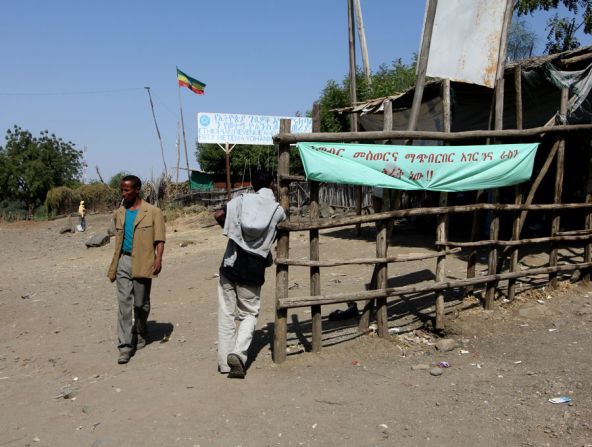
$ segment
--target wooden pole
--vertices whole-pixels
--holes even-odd
[[[274,329],[273,349],[272,354],[274,363],[282,363],[286,358],[287,332],[287,310],[280,307],[279,302],[283,299],[288,297],[288,265],[277,265],[276,270],[276,309]],[[279,196],[280,202],[289,220],[289,181],[282,179],[282,175],[289,175],[290,157],[290,148],[289,144],[279,144],[278,173],[280,178],[279,185]],[[289,230],[278,229],[277,238],[277,257],[282,258],[289,258]],[[280,132],[289,133],[291,128],[291,122],[287,119],[280,119]]]
[[[480,203],[476,203],[471,205],[459,205],[444,207],[434,207],[402,209],[360,216],[349,216],[323,219],[319,219],[318,223],[313,225],[305,222],[285,222],[278,225],[278,228],[294,231],[308,231],[314,228],[322,229],[353,225],[359,223],[369,223],[396,218],[405,218],[413,216],[418,216],[435,215],[445,213],[466,213],[473,212],[477,210],[484,211],[492,210],[508,212],[527,209],[537,211],[547,211],[559,209],[563,210],[588,209],[592,209],[592,203],[543,204],[527,205]],[[478,243],[467,243],[466,247]]]
[[[585,199],[586,203],[592,203],[592,141],[589,141],[587,154],[588,156],[588,168],[586,190],[586,197]],[[584,252],[584,262],[592,262],[592,241],[590,241],[585,245]],[[589,231],[592,230],[592,209],[587,209],[585,217],[585,229]],[[584,269],[582,278],[586,284],[590,283],[591,272],[590,269]]]
[[[188,179],[189,189],[191,185],[191,172],[189,166],[188,155],[185,130],[184,123],[183,113],[181,97],[181,89],[178,85],[178,93],[180,112],[182,130],[184,146],[185,153],[186,159],[186,165],[187,169]]]
[[[150,87],[144,87],[147,91],[149,97],[149,101],[156,130],[157,131],[157,135],[160,145],[162,158],[164,167],[165,177],[168,175],[168,171],[165,158],[163,144],[161,136],[155,115],[153,103],[150,90]]]
[[[349,86],[350,102],[353,107],[357,101],[356,78],[356,65],[355,42],[355,38],[354,31],[355,25],[353,0],[347,0],[348,4],[348,37],[349,59]],[[350,113],[351,127],[352,131],[356,132],[358,127],[357,124],[357,115],[354,113]]]
[[[504,70],[506,55],[507,41],[507,37],[512,17],[514,0],[506,0],[506,6],[502,31],[500,38],[500,45],[496,75],[495,92],[495,115],[494,130],[503,130],[504,94]],[[496,292],[499,282],[497,281],[487,282],[484,305],[485,309],[492,309]],[[490,247],[488,266],[488,274],[491,275],[497,273],[498,257],[498,247],[494,245]],[[493,210],[490,226],[490,239],[498,239],[499,231],[499,213]],[[499,202],[499,189],[495,188],[491,193],[492,202],[495,203]]]
[[[554,203],[561,203],[563,184],[565,156],[565,138],[560,138],[556,161],[556,171],[554,191]],[[569,98],[569,88],[562,88],[561,95],[560,109],[559,113],[562,120],[566,120],[567,106]],[[556,211],[552,213],[551,236],[556,235],[560,230],[560,213]],[[552,244],[551,250],[549,256],[549,266],[556,266],[558,258],[558,248],[556,244]],[[552,272],[549,276],[550,287],[554,288],[558,287],[557,272]]]
[[[177,136],[176,145],[177,152],[176,173],[176,182],[178,185],[179,181],[179,175],[180,155],[180,140],[181,134],[180,136],[181,131],[180,127],[180,123],[178,120],[177,132]]]
[[[227,199],[231,201],[231,182],[230,159],[230,155],[231,149],[230,151],[229,143],[225,143],[224,151],[225,155],[225,163],[226,177],[226,181]]]
[[[358,326],[358,332],[364,333],[368,332],[372,312],[375,307],[375,300],[371,300],[364,303],[361,317]],[[393,125],[392,106],[392,102],[388,99],[384,101],[383,120],[383,130],[392,130]],[[377,280],[378,276],[378,266],[375,266],[370,284],[370,288],[378,288],[380,283]],[[391,194],[391,190],[383,189],[383,196],[382,203],[386,203],[384,200],[386,195]],[[382,227],[380,222],[376,222],[376,227],[377,239]],[[388,229],[387,230],[386,241],[388,246],[390,235]],[[394,222],[392,219],[388,222]],[[396,193],[400,191],[395,191]]]
[[[512,278],[532,277],[553,272],[565,272],[588,268],[592,268],[592,263],[576,263],[572,264],[560,265],[553,267],[540,267],[521,271],[482,276],[470,279],[452,280],[439,283],[432,282],[427,284],[414,284],[390,288],[357,292],[337,293],[328,295],[314,296],[302,296],[283,299],[279,303],[279,308],[291,308],[340,303],[351,301],[357,301],[375,299],[383,297],[398,296],[419,293],[433,292],[439,290],[462,288],[470,284],[474,285],[478,285],[494,281],[500,281]]]
[[[312,352],[320,352],[322,345],[322,313],[320,305],[313,305],[311,308],[312,330]],[[311,181],[310,184],[310,204],[309,211],[311,222],[317,222],[319,217],[319,186],[318,182]],[[313,229],[309,231],[310,245],[310,261],[318,261],[320,258],[319,241],[319,229]],[[321,294],[320,270],[320,266],[310,266],[310,292],[312,296]],[[312,117],[313,121],[313,132],[320,132],[320,110],[319,103],[315,102],[313,105]]]
[[[276,134],[272,140],[277,144],[282,143],[295,144],[299,142],[338,142],[345,143],[369,141],[401,139],[420,140],[455,141],[479,140],[487,138],[508,139],[520,139],[559,134],[589,134],[592,129],[592,124],[580,124],[578,125],[566,125],[542,126],[520,130],[514,129],[492,130],[480,130],[445,133],[438,131],[413,131],[407,130],[348,132],[322,133]]]
[[[514,73],[516,124],[516,129],[522,129],[523,125],[522,81],[522,69],[520,65],[516,65]],[[520,236],[521,223],[519,211],[514,213],[512,232],[512,240],[518,240]],[[510,272],[514,272],[518,270],[519,252],[519,247],[517,246],[512,249],[510,259]],[[508,287],[507,298],[509,301],[513,301],[515,297],[516,287],[516,279],[508,279]],[[515,185],[515,204],[520,205],[523,199],[522,185]]]
[[[387,301],[387,297],[382,297],[376,299],[376,305],[378,333],[379,337],[386,338],[388,335],[388,324]],[[376,249],[376,254],[377,258],[386,257],[388,248],[387,233],[388,235],[387,225],[387,221],[380,221],[377,226]],[[376,280],[377,289],[386,290],[388,286],[388,264],[386,263],[376,264],[377,271]]]
[[[444,253],[442,256],[438,257],[436,267],[436,282],[444,281],[446,276],[446,255],[447,247],[445,243],[448,239],[448,214],[440,214],[438,218],[436,238],[439,244],[438,250]],[[450,80],[445,78],[442,82],[443,122],[443,131],[447,133],[451,132],[451,109]],[[436,293],[436,301],[435,306],[436,310],[435,329],[441,331],[445,329],[445,297],[443,292]],[[439,198],[439,206],[448,206],[448,193],[441,192]]]
[[[418,72],[416,84],[408,126],[408,130],[415,130],[423,95],[430,47],[438,0],[428,0],[428,3],[423,35],[418,64]]]
[[[356,68],[355,36],[354,32],[355,28],[354,5],[354,0],[347,0],[348,8],[348,37],[349,59],[349,92],[351,105],[354,106],[357,101]],[[363,195],[362,194],[362,186],[356,186],[355,189],[356,211],[356,215],[361,215]],[[358,132],[358,123],[356,113],[350,113],[350,121],[351,131]],[[359,237],[361,233],[361,225],[356,225],[356,232]]]
[[[357,26],[358,32],[361,51],[364,72],[366,83],[370,86],[372,82],[371,79],[371,72],[366,39],[361,6],[360,0],[354,0],[355,11],[355,15]]]

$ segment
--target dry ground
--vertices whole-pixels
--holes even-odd
[[[274,269],[269,269],[263,296],[263,308],[251,356],[253,360],[245,380],[230,379],[216,373],[216,276],[225,241],[219,229],[203,216],[186,217],[169,225],[163,272],[153,285],[150,344],[126,365],[117,365],[115,287],[104,277],[114,246],[86,249],[83,242],[92,234],[107,228],[108,216],[90,216],[86,234],[58,234],[65,221],[0,225],[0,242],[5,261],[0,279],[0,446],[325,446],[475,446],[592,446],[592,287],[566,283],[553,293],[539,289],[523,292],[515,303],[496,306],[495,311],[483,312],[477,301],[450,297],[448,304],[449,334],[459,342],[459,348],[444,353],[434,350],[434,337],[419,328],[433,310],[431,297],[411,296],[389,303],[390,326],[400,332],[387,340],[357,334],[354,321],[325,324],[324,347],[320,355],[300,351],[309,347],[310,313],[305,309],[290,314],[290,356],[282,366],[271,363],[270,342],[273,318]],[[359,239],[349,230],[323,232],[321,239],[321,257],[373,256],[372,227],[367,226]],[[362,290],[372,271],[367,266],[323,270],[322,282],[324,291]],[[391,271],[392,283],[409,283],[431,277],[435,261],[421,264],[397,264]],[[428,251],[421,236],[403,227],[395,238],[396,252]],[[290,294],[308,295],[307,270],[292,269]],[[291,257],[306,257],[308,249],[306,235],[292,238]],[[436,378],[423,368],[443,360],[452,365]],[[462,261],[451,257],[449,277],[462,275]],[[547,399],[562,395],[571,396],[572,404],[550,404]],[[523,261],[530,265],[545,263],[545,256],[531,255]],[[336,307],[322,310],[325,316]],[[522,283],[524,291],[533,284]]]

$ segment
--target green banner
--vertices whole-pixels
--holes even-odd
[[[321,143],[297,143],[307,179],[323,182],[351,184],[406,190],[424,190],[453,192],[495,188],[517,184],[529,180],[531,176],[534,160],[539,143],[461,146],[396,146],[392,145]]]

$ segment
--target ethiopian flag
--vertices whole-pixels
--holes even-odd
[[[181,87],[186,87],[192,91],[197,94],[204,94],[205,86],[207,85],[187,75],[177,68],[177,73],[178,85]]]

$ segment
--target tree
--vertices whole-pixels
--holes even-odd
[[[356,94],[359,102],[381,97],[390,96],[408,89],[415,84],[416,76],[415,63],[416,65],[416,55],[413,62],[408,65],[397,59],[389,66],[385,64],[380,65],[376,73],[371,74],[371,86],[367,83],[362,71],[357,69],[356,80]],[[350,105],[349,94],[349,80],[347,75],[341,84],[333,80],[328,81],[319,100],[321,120],[321,132],[337,132],[350,130],[348,115],[339,115],[330,110],[346,107]]]
[[[532,56],[536,39],[536,34],[529,28],[524,20],[514,20],[511,24],[508,35],[507,52],[507,61],[514,61],[528,58]]]
[[[124,171],[120,171],[112,176],[109,181],[108,183],[109,187],[117,191],[119,191],[121,180],[124,177],[129,174],[128,172]]]
[[[251,173],[258,169],[265,170],[274,173],[277,171],[277,154],[274,146],[260,145],[236,145],[231,153],[230,161],[231,177],[234,181],[241,180],[249,181]],[[197,143],[195,155],[202,170],[222,175],[226,172],[224,151],[216,144],[201,144]],[[291,173],[303,173],[301,162],[294,152],[295,156],[291,157]]]
[[[518,15],[532,14],[535,11],[540,10],[549,11],[553,9],[557,9],[561,3],[572,15],[572,17],[559,17],[558,13],[547,21],[547,28],[548,32],[545,53],[552,54],[574,49],[580,46],[580,42],[576,36],[576,32],[582,28],[585,34],[592,34],[592,0],[517,0],[515,7]]]
[[[72,142],[66,142],[45,130],[36,138],[28,131],[15,126],[12,130],[8,129],[5,138],[6,142],[4,147],[0,147],[0,184],[2,188],[0,192],[0,200],[18,200],[26,206],[28,213],[32,216],[33,209],[44,202],[47,192],[52,188],[58,186],[70,186],[78,180],[81,174],[83,166],[83,155],[81,151],[77,150]]]

